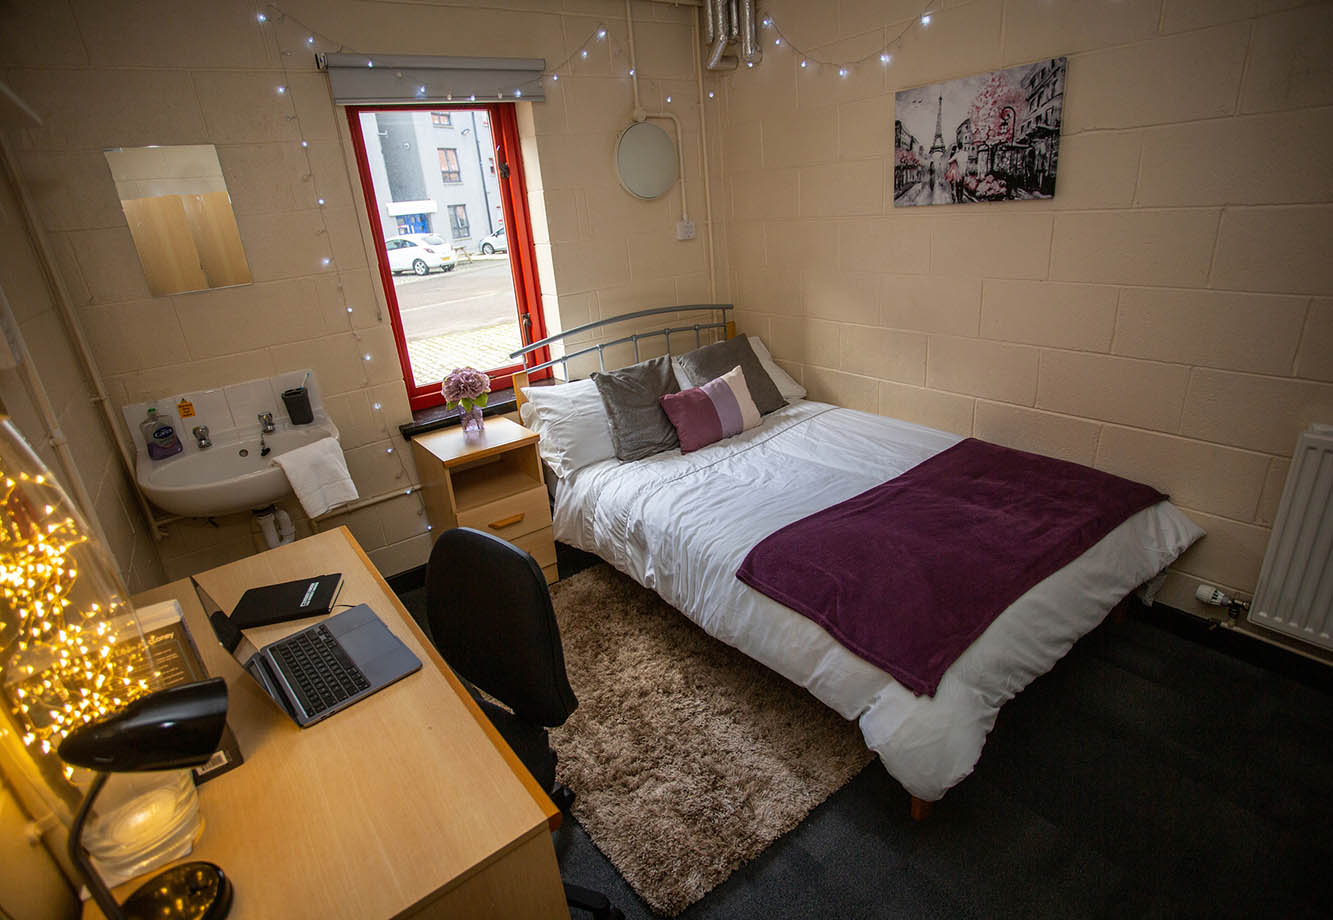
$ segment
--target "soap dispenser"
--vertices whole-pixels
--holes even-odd
[[[179,453],[183,450],[183,446],[170,422],[158,416],[156,408],[148,408],[146,418],[140,425],[149,458],[153,460],[160,460]]]

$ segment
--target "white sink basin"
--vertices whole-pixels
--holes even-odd
[[[152,503],[166,511],[189,517],[219,516],[264,507],[291,493],[285,473],[273,461],[275,456],[328,437],[338,438],[339,432],[331,420],[318,415],[313,423],[297,427],[283,427],[263,437],[271,451],[262,457],[257,427],[253,433],[225,432],[215,439],[211,447],[200,450],[190,440],[181,454],[155,462],[142,455],[138,458],[137,479],[144,493]]]

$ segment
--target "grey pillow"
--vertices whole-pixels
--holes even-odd
[[[740,366],[751,396],[761,415],[766,414],[787,405],[778,388],[763,367],[745,335],[737,336],[678,355],[676,359],[692,386],[700,386]]]
[[[606,408],[616,455],[622,461],[635,460],[678,447],[679,443],[675,428],[659,403],[660,396],[680,391],[672,370],[669,356],[661,356],[615,371],[591,374]]]

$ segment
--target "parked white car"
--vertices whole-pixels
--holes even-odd
[[[386,240],[386,250],[391,272],[396,273],[409,271],[419,276],[425,276],[435,269],[447,272],[454,269],[454,256],[450,244],[437,234],[406,234]]]
[[[507,252],[507,242],[505,234],[505,228],[501,227],[494,233],[483,239],[480,248],[481,253],[488,255],[497,252]]]

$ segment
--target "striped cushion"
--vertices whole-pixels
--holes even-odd
[[[741,366],[737,366],[727,373],[700,386],[660,397],[659,402],[676,430],[683,453],[688,453],[758,425],[762,418],[749,392]]]

